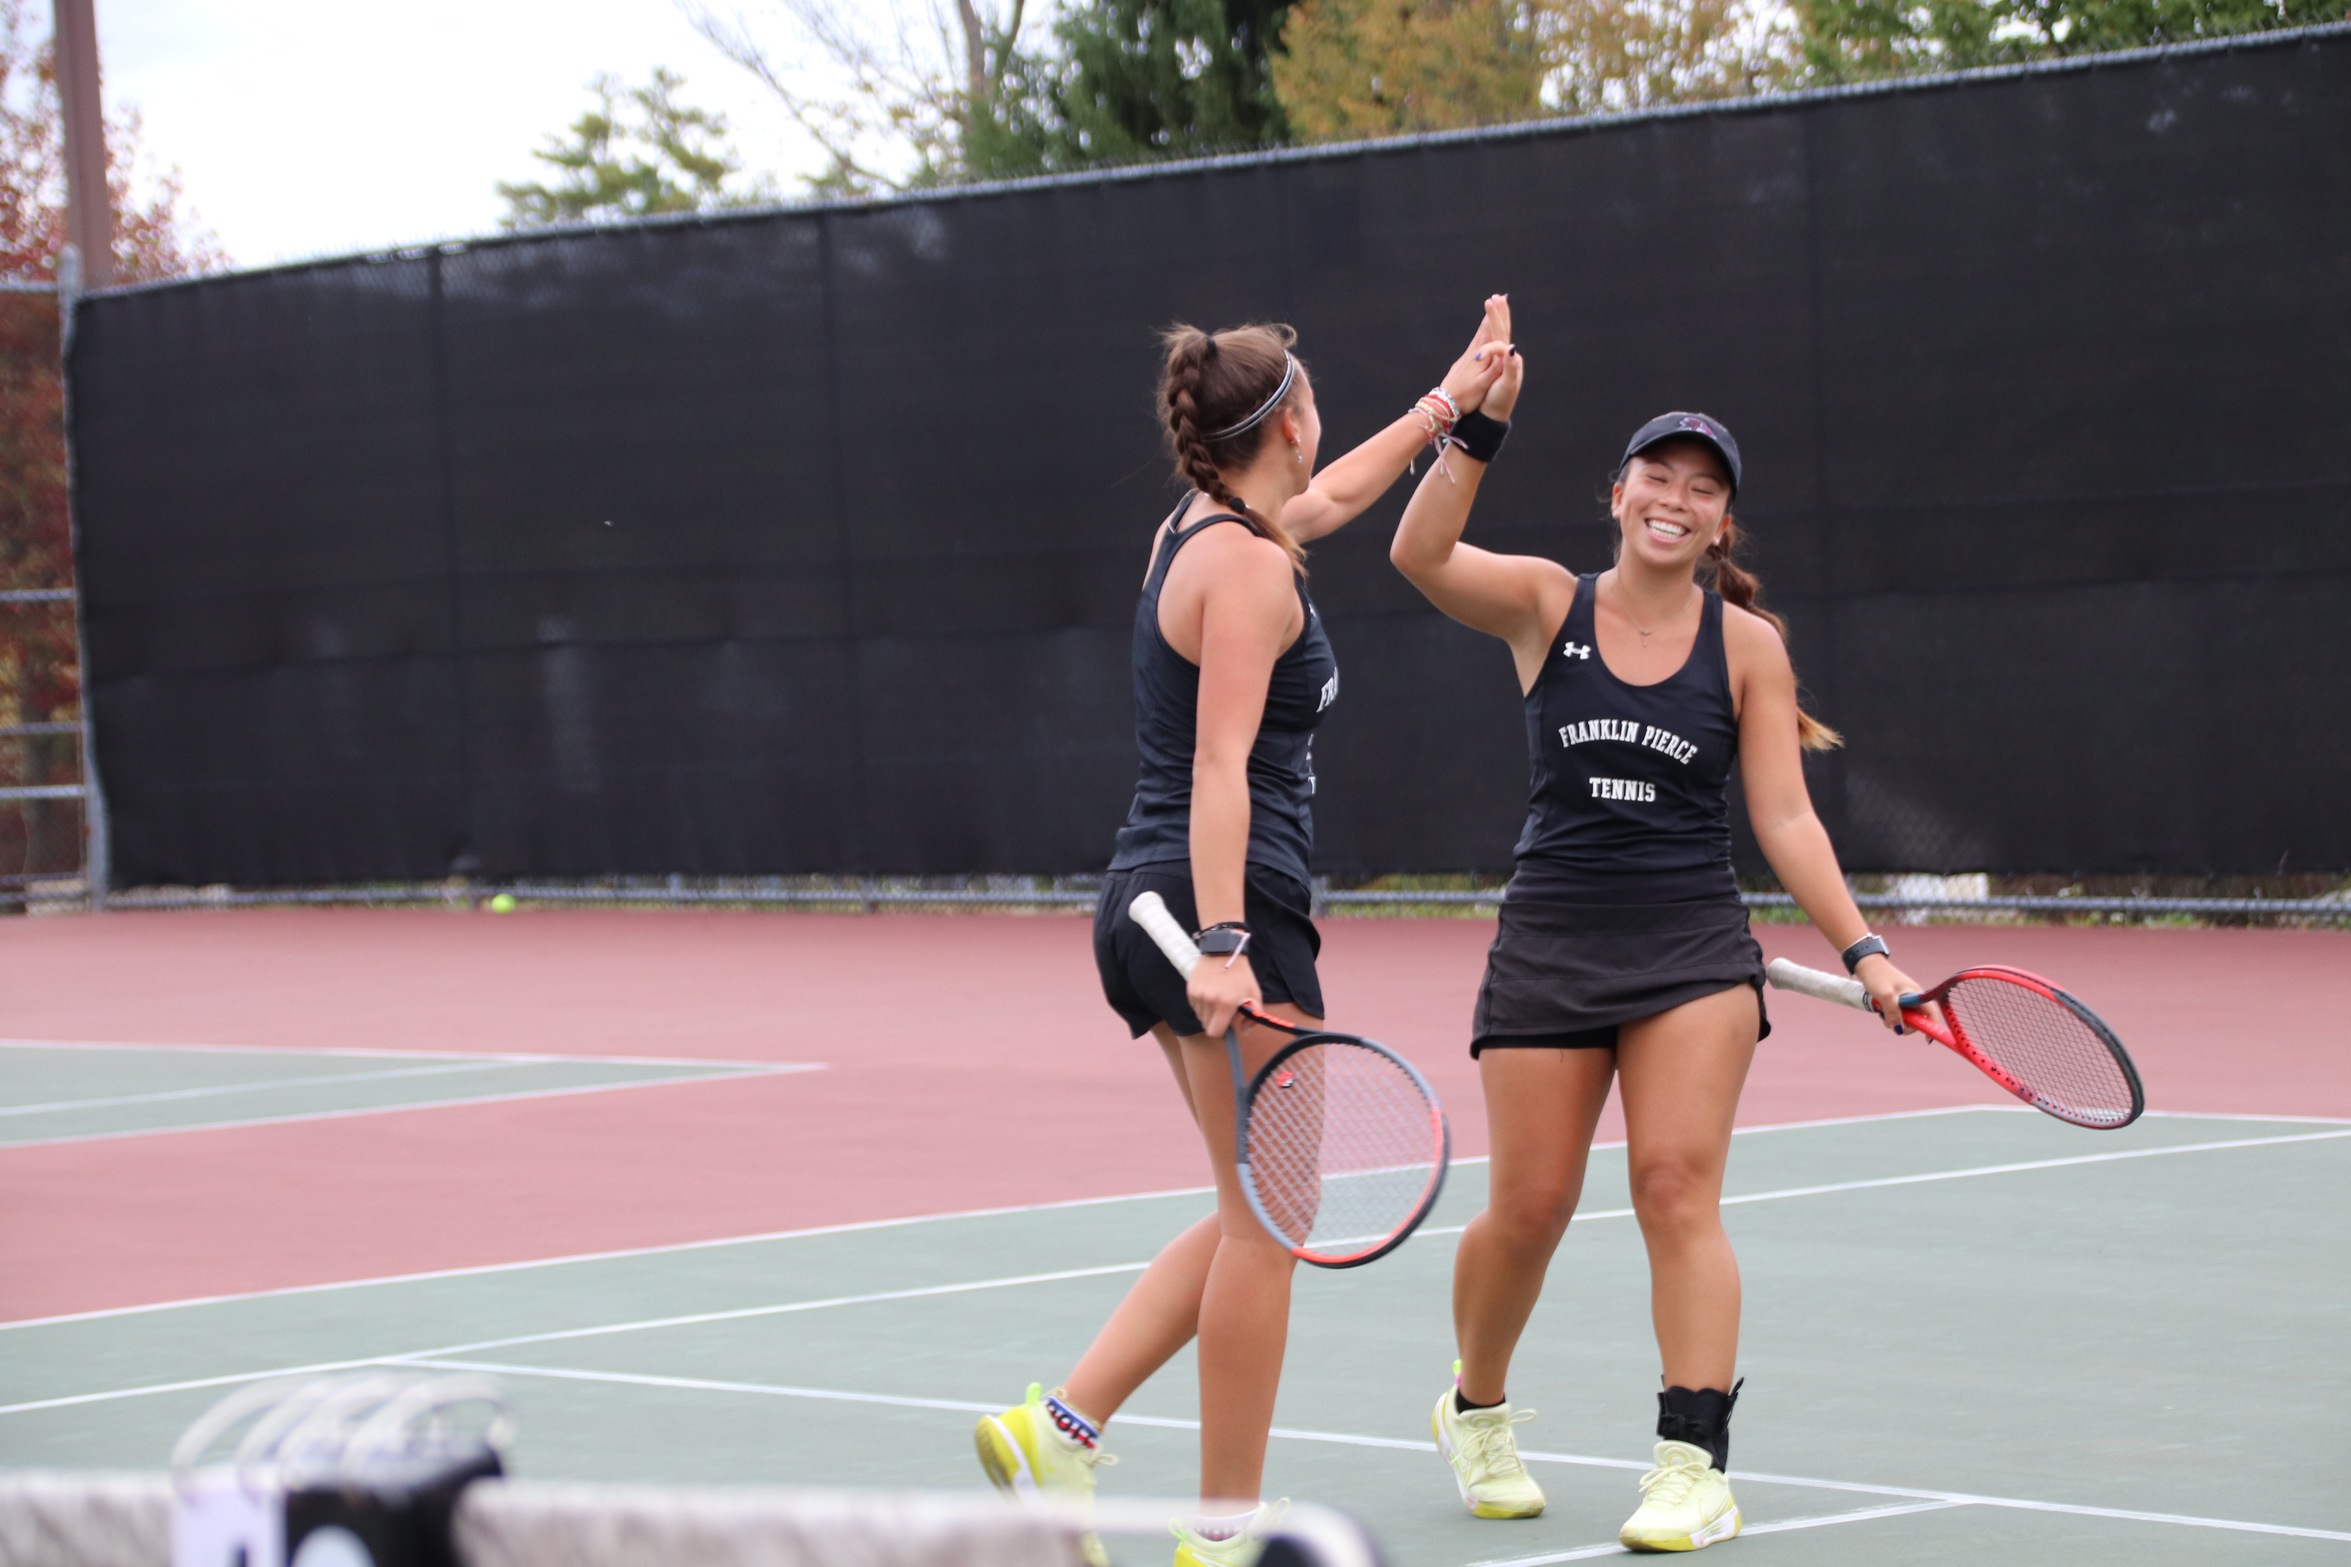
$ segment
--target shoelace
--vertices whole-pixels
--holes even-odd
[[[1535,1419],[1537,1411],[1530,1409],[1512,1413],[1507,1421],[1463,1421],[1470,1431],[1466,1444],[1468,1455],[1474,1463],[1500,1473],[1524,1473],[1523,1464],[1516,1451],[1512,1428]]]
[[[1655,1502],[1663,1506],[1676,1506],[1686,1501],[1705,1471],[1702,1466],[1686,1463],[1680,1463],[1652,1469],[1643,1475],[1639,1485],[1646,1502]]]

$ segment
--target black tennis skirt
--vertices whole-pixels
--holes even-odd
[[[1475,1009],[1471,1054],[1502,1047],[1614,1047],[1619,1026],[1744,983],[1757,988],[1761,1039],[1772,1027],[1763,1006],[1763,958],[1742,903],[1732,897],[1653,905],[1600,905],[1505,900]]]
[[[1143,891],[1158,891],[1176,920],[1188,931],[1198,927],[1189,863],[1173,861],[1108,872],[1095,915],[1094,946],[1105,997],[1137,1038],[1164,1020],[1180,1037],[1204,1031],[1188,1002],[1186,984],[1154,941],[1127,914],[1128,905]],[[1312,1018],[1326,1016],[1317,967],[1320,937],[1310,918],[1311,892],[1304,882],[1253,863],[1245,868],[1244,915],[1252,936],[1246,953],[1266,1003],[1291,1002]]]

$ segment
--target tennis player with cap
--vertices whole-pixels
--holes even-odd
[[[1737,762],[1757,840],[1776,874],[1894,1026],[1900,994],[1919,988],[1894,965],[1855,907],[1802,778],[1801,751],[1838,745],[1836,733],[1802,711],[1781,621],[1757,603],[1758,581],[1734,562],[1741,453],[1728,428],[1709,414],[1676,411],[1649,421],[1626,444],[1609,500],[1618,536],[1614,569],[1580,577],[1548,558],[1498,555],[1459,542],[1486,465],[1456,456],[1460,483],[1422,480],[1390,550],[1394,563],[1445,614],[1510,645],[1523,695],[1532,775],[1530,804],[1472,1024],[1492,1139],[1489,1206],[1466,1227],[1455,1267],[1456,1374],[1431,1419],[1462,1499],[1480,1518],[1534,1517],[1545,1498],[1518,1458],[1505,1383],[1512,1356],[1578,1200],[1592,1138],[1614,1078],[1622,1095],[1633,1203],[1650,1259],[1653,1322],[1664,1365],[1654,1461],[1620,1541],[1635,1551],[1689,1551],[1736,1535],[1740,1519],[1726,1474],[1740,1312],[1740,1275],[1718,1210],[1734,1115],[1754,1048],[1770,1027],[1762,1006],[1763,963],[1733,877],[1726,786]],[[1506,419],[1518,397],[1524,365],[1515,356],[1485,410]]]

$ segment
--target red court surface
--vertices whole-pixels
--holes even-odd
[[[1066,917],[572,912],[262,911],[13,919],[0,928],[0,1037],[21,1040],[689,1057],[827,1063],[823,1072],[0,1150],[0,1320],[876,1219],[1198,1185],[1207,1167],[1154,1047],[1130,1041],[1097,996],[1087,920]],[[2351,935],[2323,932],[1935,926],[1891,929],[1901,962],[1924,982],[1971,962],[2007,962],[2046,973],[2096,1005],[2134,1051],[2154,1109],[2351,1118]],[[1465,1027],[1491,925],[1483,920],[1328,920],[1324,978],[1336,1021],[1395,1043],[1426,1067],[1452,1113],[1460,1153],[1483,1152],[1483,1117]],[[1885,1035],[1856,1014],[1774,994],[1775,1034],[1761,1047],[1741,1118],[1754,1125],[2003,1099],[1940,1047]],[[1768,954],[1831,967],[1835,957],[1807,927],[1757,927]]]

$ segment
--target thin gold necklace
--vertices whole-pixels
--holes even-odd
[[[1645,643],[1653,633],[1651,628],[1642,626],[1631,610],[1629,598],[1622,586],[1621,577],[1617,577],[1617,584],[1620,609],[1634,625]],[[1673,613],[1678,616],[1678,607]]]

